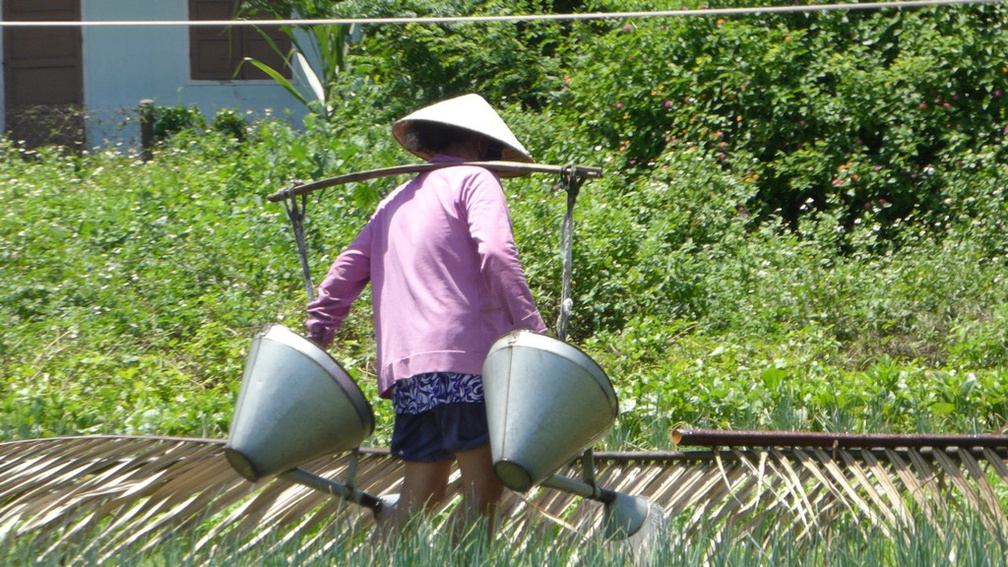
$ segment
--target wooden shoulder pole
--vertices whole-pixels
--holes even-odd
[[[428,163],[404,165],[352,173],[307,183],[295,183],[267,197],[269,202],[280,202],[292,196],[306,194],[313,191],[343,184],[399,175],[420,173],[446,167],[462,165],[478,166],[497,171],[518,174],[538,173],[569,174],[583,178],[598,178],[602,176],[602,168],[581,166],[563,166],[501,161],[490,161],[486,162],[468,162]]]

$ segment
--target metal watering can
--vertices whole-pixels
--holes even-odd
[[[493,468],[505,487],[524,493],[536,485],[554,488],[604,503],[603,529],[608,538],[634,537],[661,509],[644,498],[622,494],[596,485],[590,447],[607,433],[618,413],[617,397],[607,376],[587,354],[562,341],[523,330],[507,334],[492,346],[482,366]],[[297,468],[310,460],[341,451],[355,451],[374,430],[373,409],[349,374],[325,350],[281,325],[271,325],[255,337],[247,358],[241,387],[224,453],[230,464],[242,477],[254,482],[277,475],[291,481],[346,499],[378,513],[394,504],[394,500],[377,497],[353,487],[354,462],[346,485]],[[585,479],[578,480],[558,475],[555,471],[581,454]]]
[[[642,533],[645,526],[660,523],[663,513],[659,507],[644,498],[619,493],[596,485],[590,447],[606,435],[618,413],[618,404],[615,392],[606,374],[588,355],[563,341],[527,331],[516,331],[503,336],[491,347],[482,369],[492,456],[495,471],[504,485],[517,492],[525,492],[537,484],[582,496],[604,503],[603,530],[611,538],[631,538]],[[561,476],[554,471],[582,454],[583,481]]]
[[[344,485],[296,467],[312,459],[338,452],[358,449],[360,445],[374,430],[374,418],[372,408],[350,375],[323,349],[281,325],[272,325],[256,336],[248,353],[241,387],[224,453],[231,465],[241,476],[253,482],[279,474],[288,480],[345,498],[370,509],[376,514],[392,503],[354,488],[355,456],[351,463],[351,478]]]

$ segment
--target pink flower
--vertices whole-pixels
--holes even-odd
[[[620,101],[618,101],[615,106],[616,106],[617,111],[618,110],[623,108],[623,103]]]
[[[1000,90],[996,90],[993,92],[993,96],[996,98],[997,98],[1001,97],[1002,93],[1002,91]]]
[[[672,101],[670,100],[666,100],[664,103],[664,108],[670,108],[672,105]]]
[[[623,30],[627,32],[632,31],[633,27],[632,25],[628,24],[626,24],[623,28]]]

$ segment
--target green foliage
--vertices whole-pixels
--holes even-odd
[[[0,318],[6,326],[0,341],[3,416],[0,428],[5,436],[38,436],[75,432],[193,433],[220,436],[226,429],[248,342],[256,330],[267,323],[296,317],[301,308],[299,268],[281,205],[265,203],[265,195],[293,179],[318,175],[323,168],[336,167],[363,152],[351,139],[332,137],[332,126],[307,138],[278,122],[257,124],[241,153],[230,152],[232,141],[213,132],[172,137],[148,163],[111,153],[75,155],[49,151],[27,162],[8,144],[0,181],[4,200],[12,204],[2,218],[3,280]],[[338,225],[325,236],[347,240],[355,228],[339,216],[363,218],[376,202],[374,193],[358,189],[330,200],[312,221]],[[313,251],[331,251],[317,231],[312,239]],[[356,141],[371,150],[374,146],[359,132]]]
[[[368,30],[368,35],[355,55],[360,64],[357,69],[386,90],[394,104],[388,111],[397,115],[420,104],[469,92],[478,92],[494,103],[519,103],[529,108],[541,108],[548,97],[560,84],[559,60],[553,57],[562,39],[562,26],[548,22],[492,22],[479,24],[457,23],[430,25],[414,24]],[[524,0],[515,2],[472,0],[445,0],[436,2],[407,0],[395,0],[368,7],[367,11],[372,17],[445,16],[498,16],[550,12],[553,4],[548,0]]]
[[[940,214],[944,207],[942,174],[965,151],[995,148],[991,163],[1003,162],[1008,73],[999,55],[1006,49],[1005,6],[995,5],[954,11],[942,10],[843,12],[636,21],[609,31],[575,54],[580,72],[572,75],[564,102],[585,118],[597,142],[624,155],[617,165],[651,164],[668,147],[709,152],[717,163],[739,175],[746,171],[757,189],[747,207],[762,218],[781,215],[793,226],[816,211],[834,211],[848,229],[865,209],[881,205],[883,228],[903,218]]]
[[[260,34],[274,51],[282,57],[286,67],[296,68],[307,83],[314,98],[308,98],[303,92],[303,86],[298,84],[295,79],[286,78],[282,72],[257,59],[246,57],[242,64],[250,64],[263,72],[311,111],[327,119],[331,117],[335,103],[343,95],[340,75],[348,71],[349,65],[347,54],[350,42],[355,29],[352,25],[307,25],[303,26],[285,26],[281,29],[291,42],[290,52],[285,52],[265,33]],[[304,0],[278,2],[255,0],[247,0],[242,4],[249,14],[284,19],[299,17],[317,19],[334,16],[333,3]]]
[[[346,53],[353,66],[327,83],[340,95],[298,127],[223,111],[208,125],[192,108],[156,108],[162,141],[148,163],[121,154],[22,150],[7,142],[0,144],[0,264],[0,438],[84,432],[148,432],[223,436],[250,338],[263,324],[278,321],[298,330],[304,318],[301,274],[282,206],[264,198],[290,183],[396,164],[410,158],[389,136],[389,122],[427,100],[476,89],[488,97],[539,161],[603,166],[606,176],[583,185],[575,213],[573,316],[569,335],[608,371],[621,398],[622,416],[607,447],[663,448],[676,426],[909,432],[998,431],[1008,420],[1006,385],[1008,290],[1004,276],[1008,254],[1008,128],[1005,5],[921,9],[541,24],[375,26]],[[566,200],[555,179],[533,176],[506,181],[517,242],[536,299],[549,323],[557,318],[560,285],[559,228]],[[318,279],[396,181],[389,179],[332,188],[308,198],[307,244],[312,272]],[[332,349],[373,398],[374,345],[365,297]],[[368,15],[497,14],[550,10],[550,4],[452,1],[419,6],[402,0],[375,3]],[[348,1],[315,6],[329,15],[361,15],[362,3]],[[390,409],[379,403],[377,445],[387,440]],[[564,6],[588,11],[632,8],[597,2]]]
[[[152,132],[154,141],[164,141],[172,136],[181,132],[201,129],[205,127],[206,122],[198,108],[179,105],[172,107],[156,105],[150,108],[147,118],[152,121]]]
[[[235,111],[230,109],[221,109],[214,117],[211,123],[211,129],[233,139],[238,142],[244,141],[248,135],[250,127],[247,121]]]

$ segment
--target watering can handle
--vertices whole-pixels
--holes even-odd
[[[592,486],[596,486],[595,470],[593,453],[591,447],[587,447],[583,453],[581,458],[582,464],[582,474],[584,482]]]

